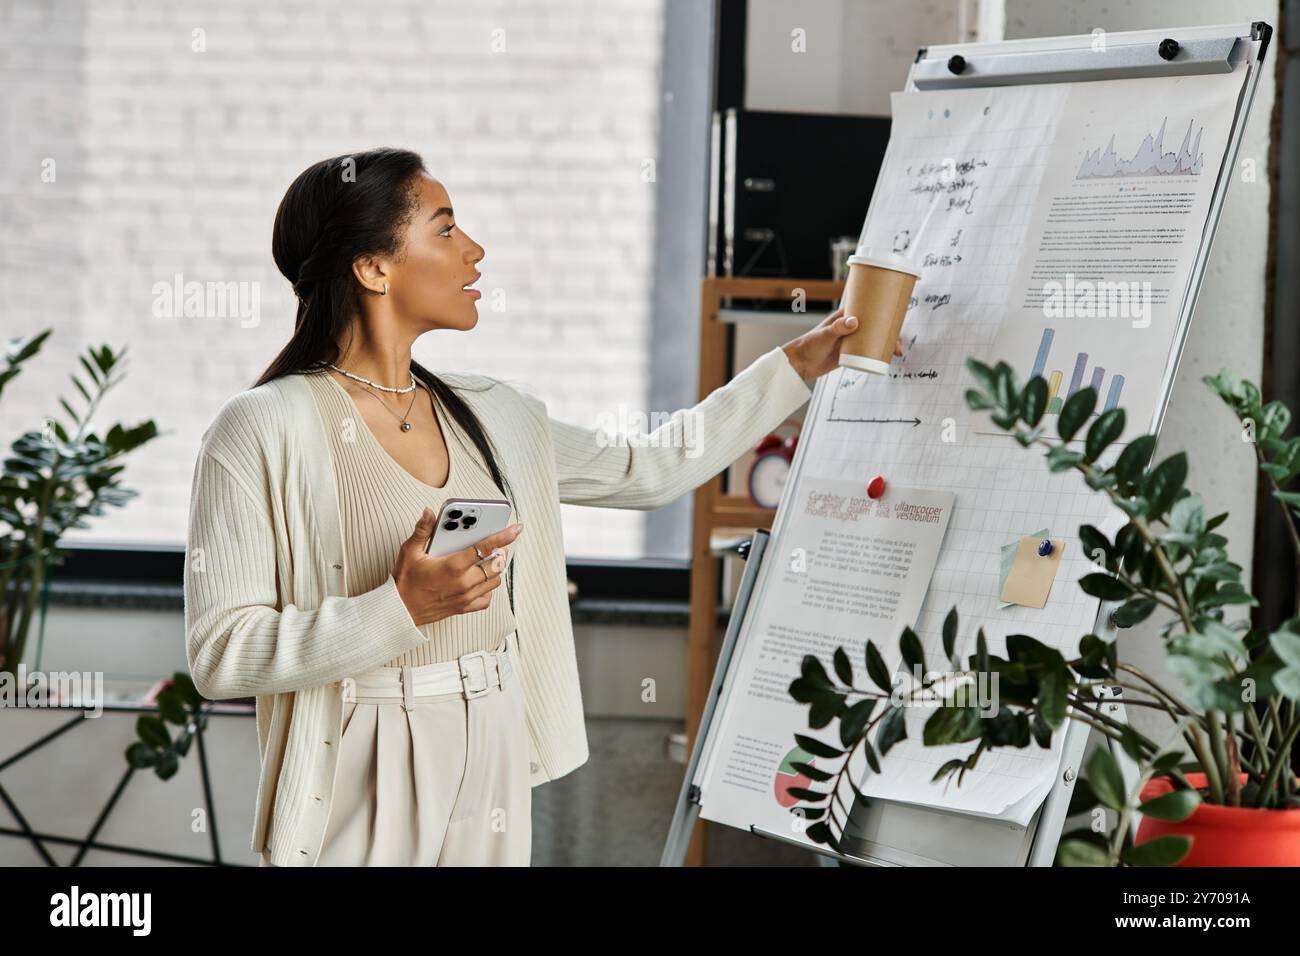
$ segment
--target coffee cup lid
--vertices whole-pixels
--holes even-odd
[[[919,277],[920,273],[916,265],[911,259],[891,251],[877,250],[867,247],[859,247],[855,253],[848,258],[848,264],[868,265],[905,273]]]

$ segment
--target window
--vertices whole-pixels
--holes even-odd
[[[695,337],[688,335],[674,357],[653,346],[656,282],[682,281],[685,303],[698,302],[699,258],[667,280],[656,262],[660,143],[664,0],[572,1],[491,10],[449,2],[344,4],[322,9],[236,0],[202,14],[102,0],[73,8],[15,7],[0,43],[12,65],[3,154],[7,230],[0,274],[7,307],[4,337],[55,327],[41,355],[5,390],[0,438],[5,443],[57,410],[76,357],[89,343],[128,346],[128,374],[96,419],[103,425],[154,418],[165,434],[129,459],[125,479],[141,496],[64,541],[68,544],[179,545],[184,541],[193,464],[202,433],[225,398],[250,386],[291,334],[295,299],[269,256],[272,220],[284,188],[311,161],[376,145],[402,145],[419,151],[451,194],[459,224],[485,247],[479,325],[471,332],[432,332],[416,343],[415,358],[435,370],[474,370],[526,385],[547,402],[552,416],[591,427],[616,409],[670,410],[694,403],[694,379],[655,381],[657,363],[695,355]],[[566,507],[564,518],[569,555],[617,559],[650,555],[645,513]],[[159,292],[191,282],[238,288],[244,298],[203,316],[173,314]],[[678,506],[661,541],[671,543],[657,557],[685,557],[687,509]],[[692,229],[702,248],[702,193],[675,234]],[[702,182],[707,118],[697,117]]]

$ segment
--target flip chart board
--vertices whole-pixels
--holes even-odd
[[[932,661],[942,661],[941,626],[950,608],[957,607],[964,622],[956,656],[970,655],[975,626],[983,627],[992,653],[1004,654],[1006,634],[1027,633],[1070,654],[1096,625],[1099,605],[1075,584],[1093,568],[1076,537],[1082,523],[1113,533],[1125,518],[1074,473],[1049,474],[1040,454],[1026,450],[966,408],[967,357],[1009,361],[1022,379],[1042,373],[1052,385],[1049,420],[1073,391],[1090,385],[1099,391],[1098,411],[1121,404],[1129,414],[1120,445],[1160,426],[1262,51],[1257,24],[1181,32],[1201,63],[1159,66],[1156,31],[1112,35],[1112,65],[1088,59],[1089,37],[923,50],[905,92],[894,94],[891,140],[861,235],[861,245],[909,255],[922,271],[903,328],[905,354],[884,377],[841,367],[818,380],[797,453],[710,724],[702,731],[694,790],[702,818],[802,838],[786,790],[805,785],[791,764],[816,761],[795,747],[794,733],[808,733],[807,708],[786,693],[805,653],[828,660],[839,645],[857,662],[869,637],[898,664],[898,634],[912,625]],[[969,745],[932,748],[919,743],[927,709],[908,714],[908,739],[890,750],[879,775],[860,769],[866,795],[900,806],[913,829],[929,810],[964,815],[1022,836],[1057,782],[1065,733],[1052,749],[1001,750],[983,758],[960,786],[930,782],[940,764],[968,753]],[[867,483],[877,474],[887,480],[886,504],[947,501],[939,542],[909,530],[887,544],[907,552],[892,599],[875,560],[883,527],[860,523]],[[1050,595],[1042,609],[1002,602],[1004,548],[1045,531],[1064,546]],[[988,85],[945,77],[940,64],[965,49]],[[932,564],[912,559],[934,544]]]

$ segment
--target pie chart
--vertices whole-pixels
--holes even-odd
[[[789,751],[782,760],[774,777],[774,795],[779,805],[784,808],[793,806],[801,801],[789,793],[790,788],[809,788],[812,782],[806,775],[799,772],[792,766],[796,762],[815,766],[812,754],[796,746]]]

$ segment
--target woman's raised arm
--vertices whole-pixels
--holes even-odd
[[[675,410],[669,419],[650,432],[612,437],[606,430],[583,428],[548,417],[556,464],[560,498],[563,503],[638,510],[657,509],[704,483],[737,459],[808,400],[812,392],[779,346],[764,354],[731,381],[718,388],[692,408]]]

